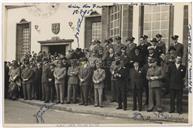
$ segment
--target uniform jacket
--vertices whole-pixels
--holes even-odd
[[[79,71],[79,67],[78,66],[74,67],[73,68],[72,66],[68,68],[68,74],[69,78],[68,81],[68,85],[78,85],[79,81],[78,75]]]
[[[176,51],[176,55],[182,57],[183,55],[183,49],[184,49],[182,44],[180,43],[173,44],[174,48],[175,46]]]
[[[138,46],[134,43],[131,43],[127,44],[126,48],[126,52],[127,56],[131,56],[134,52],[135,47]]]
[[[120,52],[121,50],[121,48],[125,47],[125,45],[121,43],[119,44],[115,43],[117,44],[114,44],[113,46],[115,53],[115,54]]]
[[[149,85],[150,88],[159,87],[161,87],[162,83],[162,81],[161,81],[164,75],[164,73],[161,67],[159,66],[155,66],[157,67],[149,67],[147,73],[146,77],[148,81]],[[150,77],[155,77],[155,76],[159,78],[155,80],[150,80]]]
[[[85,85],[89,85],[91,83],[92,79],[92,69],[88,64],[87,67],[82,67],[84,66],[80,67],[79,76],[80,79],[83,79],[83,81],[80,81],[80,86]]]
[[[14,83],[20,86],[21,85],[20,72],[20,68],[19,67],[15,69],[12,68],[9,72],[9,77],[10,75],[9,79],[9,83],[10,82]]]
[[[32,69],[33,68],[31,68],[27,66],[28,67],[26,67],[22,70],[21,77],[23,81],[23,82],[28,83],[32,83],[33,81],[32,76],[33,78],[33,73],[34,73]],[[26,80],[25,81],[25,79],[26,79]]]
[[[184,80],[186,72],[186,67],[182,65],[181,64],[177,70],[177,68],[175,64],[175,63],[171,64],[170,63],[168,70],[168,75],[170,87],[170,89],[183,89],[184,85]]]
[[[131,68],[133,69],[130,69],[129,77],[131,82],[132,89],[136,88],[137,89],[143,89],[144,79],[145,74],[142,72],[142,69],[138,68],[138,70],[135,70],[135,68]]]
[[[112,73],[113,78],[117,81],[118,84],[119,82],[119,86],[126,86],[126,82],[127,78],[126,80],[127,77],[126,72],[127,74],[127,69],[124,67],[120,67],[122,68],[116,68],[113,74]]]
[[[93,74],[93,77],[92,78],[94,83],[94,87],[97,88],[104,88],[104,84],[105,74],[105,70],[103,69],[96,69]],[[99,83],[96,83],[97,82]]]
[[[48,83],[48,77],[49,71],[50,69],[49,64],[44,64],[42,67],[42,78],[41,76],[42,80],[41,78],[42,83]]]
[[[65,81],[66,75],[66,67],[60,67],[62,68],[56,67],[54,70],[55,83],[62,83],[62,85]]]
[[[161,40],[156,44],[158,48],[158,52],[161,56],[162,52],[164,55],[166,52],[166,45],[164,41],[162,40]]]

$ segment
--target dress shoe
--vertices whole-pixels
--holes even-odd
[[[124,111],[128,110],[126,109],[128,108],[123,108]]]
[[[80,103],[79,105],[84,105],[84,103]]]
[[[63,100],[62,102],[59,103],[64,104]]]
[[[148,109],[147,112],[152,112],[154,110],[152,109]]]
[[[115,109],[122,109],[122,107],[118,107]]]
[[[70,102],[66,102],[66,104],[70,104]]]
[[[138,109],[134,108],[131,110],[135,111]]]
[[[44,101],[44,103],[48,103],[50,101]]]

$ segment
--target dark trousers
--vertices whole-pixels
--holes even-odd
[[[149,96],[149,92],[148,81],[147,80],[143,83],[145,83],[145,95],[146,101],[145,99],[145,104],[148,105]]]
[[[76,102],[76,91],[77,93],[76,89],[78,85],[68,85],[68,91],[67,98],[67,102],[70,102],[71,100],[71,98],[72,96],[73,102]]]
[[[175,105],[177,106],[177,112],[180,113],[182,112],[182,104],[183,90],[181,89],[170,89],[170,111],[175,111]],[[176,104],[175,102],[175,98],[177,100]]]
[[[25,81],[23,84],[23,91],[24,99],[27,100],[31,100],[31,83],[26,83]]]
[[[55,91],[55,87],[54,83],[49,83],[50,89],[50,99],[53,103],[55,96],[56,92]]]
[[[42,100],[45,100],[46,95],[45,97],[45,91],[46,85],[49,83],[42,83]]]
[[[14,100],[17,99],[18,93],[18,88],[16,84],[17,83],[11,82],[9,86],[8,93],[9,94],[9,98]]]
[[[45,84],[45,101],[49,101],[50,99],[50,94],[51,96],[50,92],[51,88],[50,90],[50,85],[49,84]]]
[[[111,89],[112,101],[117,101],[117,87],[115,81],[116,80],[112,80],[111,83]]]
[[[122,85],[121,86],[120,81],[116,81],[117,91],[117,95],[118,99],[117,97],[118,103],[118,105],[121,109],[122,107],[122,103],[123,105],[123,106],[126,110],[127,106],[127,95],[126,91],[127,93],[126,85]]]
[[[65,88],[64,90],[65,86],[64,83],[55,83],[55,87],[56,91],[57,102],[61,101],[60,102],[60,103],[64,103],[64,94]]]
[[[134,110],[137,109],[137,102],[138,104],[138,109],[141,110],[142,108],[142,91],[143,90],[139,89],[134,88],[133,91],[133,108]]]
[[[88,94],[89,86],[87,85],[81,85],[80,89],[81,91],[81,98],[82,104],[83,104],[87,105],[88,103]]]

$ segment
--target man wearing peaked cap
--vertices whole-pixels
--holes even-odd
[[[161,34],[157,34],[156,37],[157,40],[157,44],[156,44],[158,48],[159,55],[163,54],[161,53],[165,54],[166,52],[166,45],[164,41],[162,39],[162,35]]]
[[[131,57],[134,52],[135,47],[137,46],[134,42],[135,38],[134,37],[130,37],[126,39],[127,44],[126,45],[127,49],[126,47],[126,53],[128,57]]]
[[[170,38],[172,38],[172,42],[171,46],[175,46],[174,47],[176,50],[176,55],[182,57],[183,56],[183,52],[184,48],[183,44],[179,43],[178,40],[179,36],[177,35],[175,35]]]
[[[123,43],[122,45],[121,38],[122,37],[118,36],[116,37],[115,38],[115,44],[113,46],[115,53],[115,54],[121,51],[121,48],[125,46]]]

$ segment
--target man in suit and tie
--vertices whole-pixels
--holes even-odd
[[[161,67],[157,65],[157,60],[153,58],[152,60],[151,58],[151,67],[149,67],[147,73],[146,77],[148,81],[149,89],[149,95],[148,110],[147,110],[148,112],[153,111],[154,107],[154,105],[153,101],[155,100],[156,104],[156,108],[158,112],[161,112],[162,111],[161,104],[161,85],[162,85],[161,81],[164,75],[164,73]]]
[[[141,68],[139,66],[139,62],[135,61],[133,65],[135,66],[131,69],[130,70],[129,76],[131,83],[133,95],[133,110],[136,110],[137,108],[137,102],[138,104],[138,110],[141,111],[142,109],[142,95],[143,91],[144,77],[145,74],[143,74]]]
[[[113,48],[115,52],[116,55],[118,53],[121,52],[121,48],[124,47],[125,47],[125,45],[121,43],[121,38],[122,37],[118,36],[116,37],[115,38],[115,44],[113,44]]]
[[[127,74],[126,76],[127,71],[125,67],[124,68],[120,61],[116,61],[116,66],[117,66],[116,70],[112,72],[113,78],[114,76],[115,81],[114,81],[116,85],[114,86],[117,86],[117,95],[118,105],[117,109],[122,109],[122,107],[124,111],[125,110],[127,109],[127,76],[126,78]]]
[[[171,37],[173,41],[172,45],[172,47],[173,45],[176,50],[176,55],[182,57],[183,57],[183,51],[184,47],[183,44],[179,43],[178,40],[179,36],[177,35],[175,35]]]
[[[182,60],[183,59],[179,56],[177,56],[175,60],[175,63],[172,63],[169,65],[168,74],[170,89],[170,113],[176,112],[175,111],[175,99],[177,99],[177,112],[181,114],[182,112],[182,100],[183,96],[184,80],[186,72],[186,67],[181,64]]]
[[[94,84],[94,88],[95,102],[95,107],[103,107],[102,99],[104,84],[105,74],[105,70],[101,68],[102,66],[102,61],[98,61],[96,64],[96,68],[98,68],[94,71],[92,79]]]

